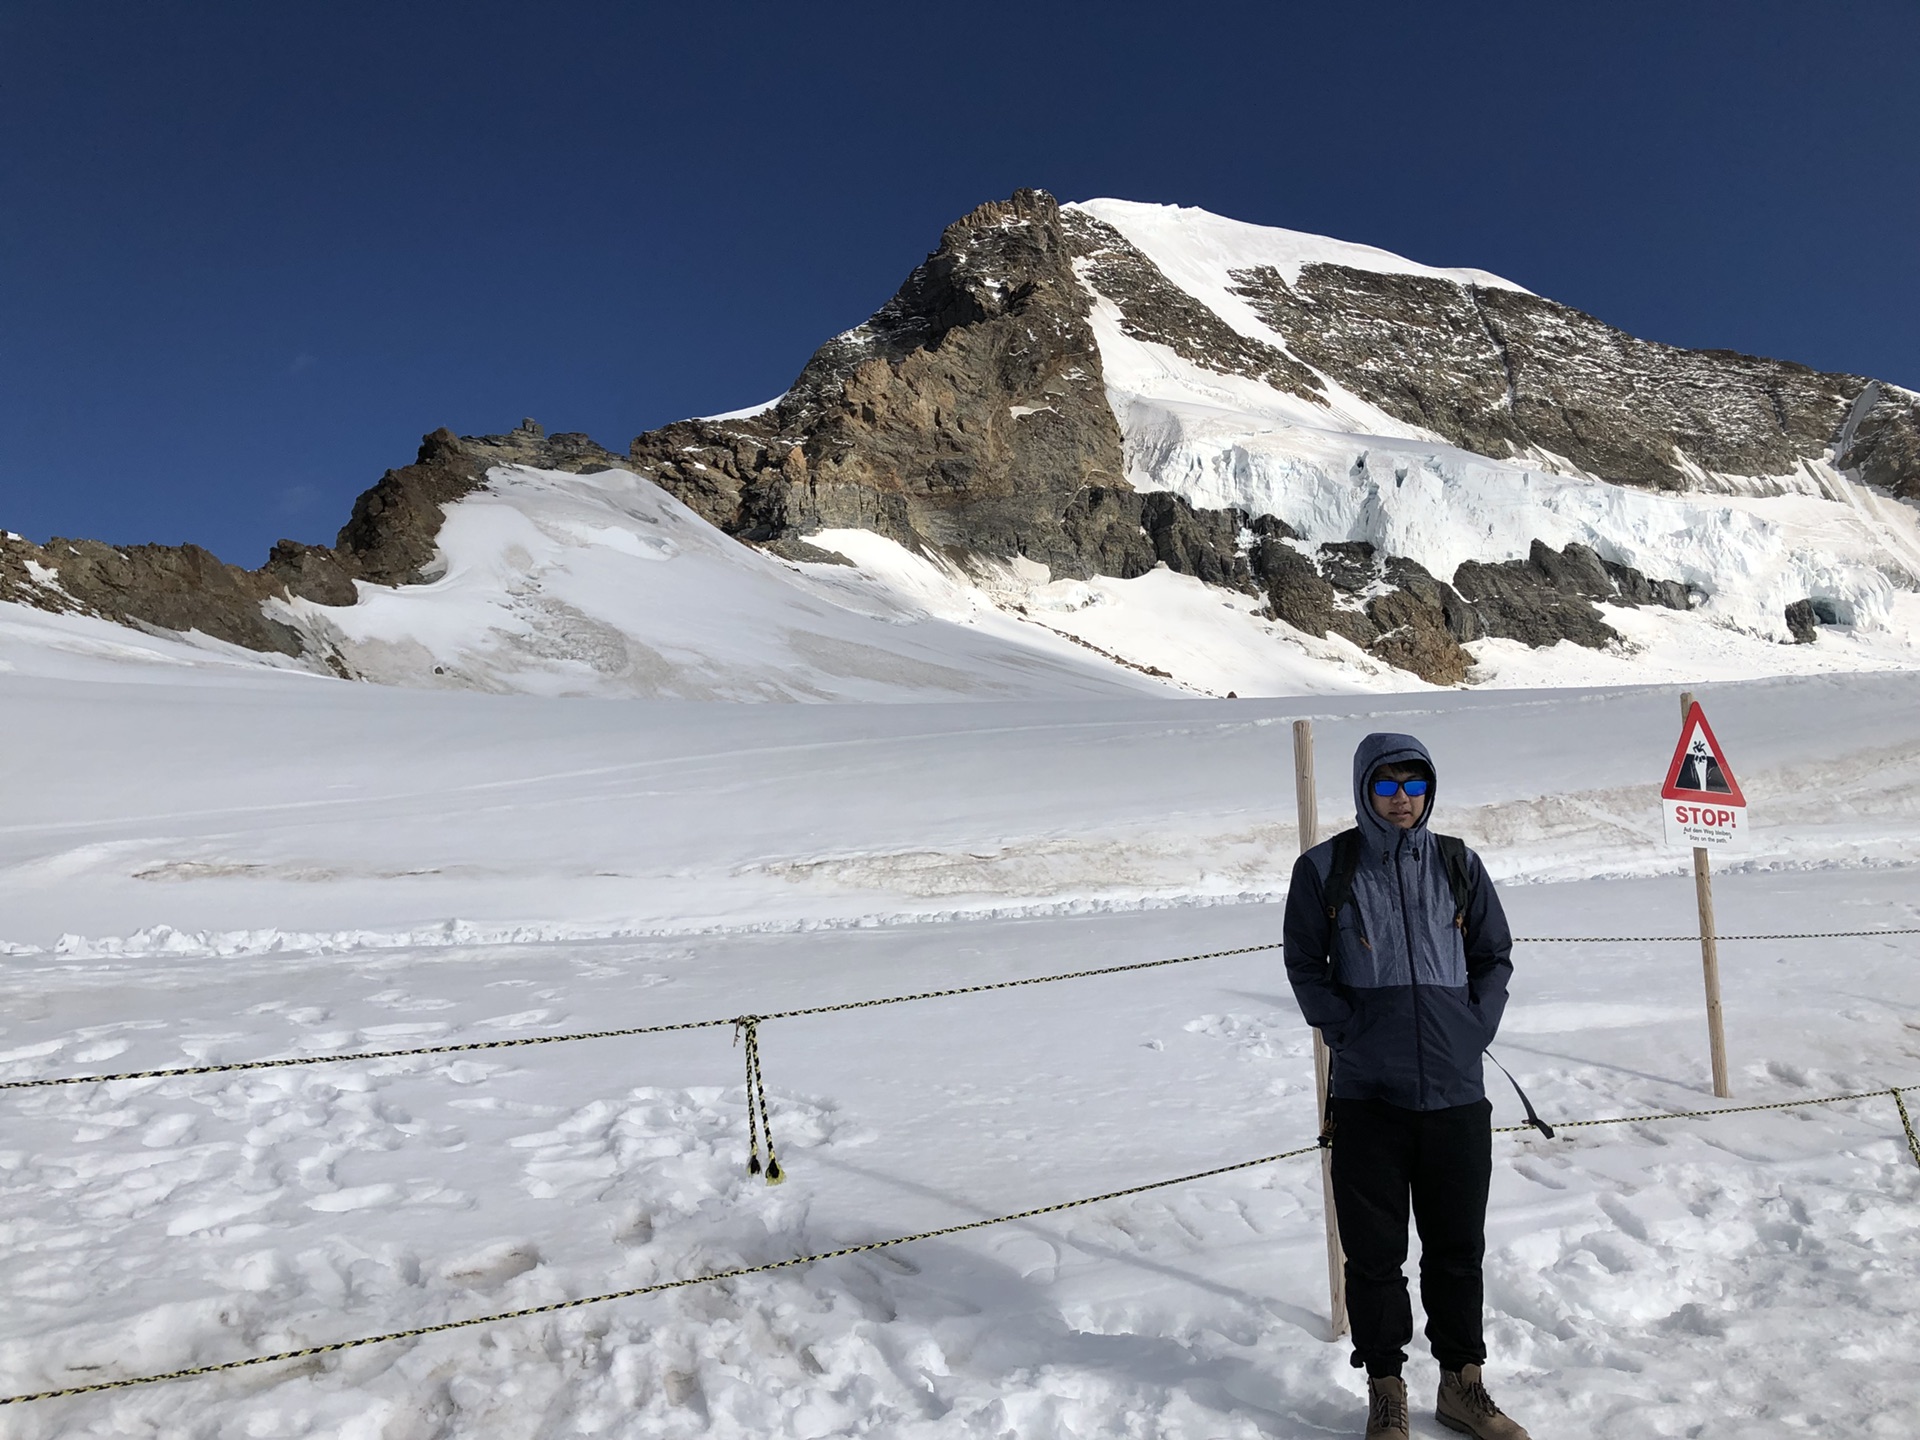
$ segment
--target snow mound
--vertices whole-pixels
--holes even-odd
[[[1529,293],[1520,285],[1481,269],[1432,267],[1375,247],[1277,227],[1262,226],[1218,215],[1199,208],[1101,198],[1067,204],[1063,209],[1081,211],[1118,230],[1188,292],[1201,298],[1208,287],[1227,288],[1227,271],[1269,266],[1279,271],[1289,286],[1297,283],[1302,267],[1311,264],[1330,264],[1379,273],[1412,275]]]
[[[653,483],[620,469],[585,475],[504,466],[491,472],[487,488],[450,506],[439,538],[440,574],[425,584],[392,588],[361,584],[356,606],[335,608],[300,599],[276,604],[275,611],[356,677],[387,683],[519,693],[732,701],[891,701],[933,698],[1005,699],[1138,694],[1158,687],[1045,634],[1019,635],[1012,619],[989,625],[934,617],[910,595],[891,593],[836,565],[792,565],[725,536]]]

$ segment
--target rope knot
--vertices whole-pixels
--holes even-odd
[[[760,1143],[763,1132],[766,1140],[767,1161],[764,1170],[766,1183],[770,1186],[782,1183],[786,1177],[775,1152],[759,1052],[758,1027],[764,1016],[744,1014],[733,1021],[735,1029],[734,1044],[743,1045],[746,1076],[745,1090],[749,1119],[750,1150],[748,1175],[759,1175],[763,1173],[760,1157]]]

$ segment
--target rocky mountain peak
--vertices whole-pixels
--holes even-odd
[[[866,322],[823,346],[772,410],[745,420],[683,422],[635,439],[628,460],[720,528],[752,541],[776,543],[818,528],[853,527],[873,530],[908,545],[956,555],[1027,556],[1067,575],[1088,575],[1087,560],[1062,526],[1068,505],[1086,486],[1123,487],[1120,431],[1105,398],[1100,353],[1086,318],[1090,300],[1075,280],[1058,204],[1043,191],[1024,190],[973,211],[945,229],[940,247],[910,274],[894,297]]]
[[[1100,201],[1063,208],[1043,190],[1022,189],[961,216],[878,312],[820,347],[779,401],[755,413],[677,422],[640,435],[618,456],[581,434],[548,434],[532,419],[500,435],[427,434],[415,459],[362,493],[332,547],[281,541],[257,571],[228,566],[199,549],[0,537],[0,597],[297,656],[308,641],[274,615],[275,597],[351,606],[363,585],[403,586],[432,578],[445,511],[506,464],[580,473],[624,467],[655,482],[723,532],[796,560],[829,559],[804,538],[820,529],[864,529],[955,562],[1034,560],[1060,578],[1135,578],[1159,566],[1265,600],[1265,614],[1309,636],[1333,637],[1438,684],[1459,683],[1474,662],[1463,646],[1487,635],[1543,645],[1619,646],[1599,605],[1689,609],[1711,592],[1710,575],[1635,567],[1607,544],[1523,537],[1500,552],[1424,565],[1322,505],[1377,484],[1368,437],[1402,447],[1380,462],[1395,491],[1446,447],[1502,465],[1646,490],[1816,488],[1845,470],[1897,497],[1920,501],[1920,397],[1897,386],[1724,351],[1689,351],[1639,339],[1482,272],[1436,270],[1375,251],[1186,212]],[[1776,599],[1782,631],[1803,642],[1854,610],[1832,594]],[[1282,447],[1269,468],[1316,499],[1288,524],[1248,481],[1259,445]],[[1196,450],[1139,425],[1228,427]],[[1246,254],[1181,232],[1203,222],[1247,241]],[[1171,400],[1127,390],[1178,373]]]

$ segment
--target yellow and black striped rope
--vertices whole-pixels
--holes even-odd
[[[767,1150],[765,1172],[766,1183],[771,1186],[783,1183],[785,1175],[776,1155],[770,1111],[767,1101],[758,1047],[758,1024],[762,1017],[746,1016],[737,1021],[736,1041],[744,1037],[745,1065],[745,1093],[749,1119],[749,1175],[762,1174],[759,1150],[763,1131]]]
[[[744,1026],[749,1019],[759,1022],[849,1011],[927,1000],[947,998],[1146,970],[1280,949],[1280,941],[1236,948],[1133,963],[766,1013],[607,1030],[456,1043],[403,1049],[304,1056],[101,1074],[0,1081],[0,1091],[119,1081],[166,1079],[343,1062],[438,1056],[592,1040],[623,1038],[713,1028]]]
[[[519,1319],[523,1319],[832,1260],[1026,1220],[1268,1165],[1315,1152],[1318,1146],[1310,1146],[1095,1195],[857,1245],[504,1312],[430,1324],[393,1332],[148,1375],[134,1376],[0,1398],[0,1406],[66,1398],[169,1381],[218,1374],[263,1365],[314,1358],[375,1345]]]
[[[852,1256],[1034,1218],[1251,1169],[1319,1152],[1318,1143],[1271,1155],[1086,1197],[862,1244],[541,1305],[235,1360],[10,1396],[0,1396],[0,1406],[66,1398],[312,1358],[385,1343],[555,1313]],[[1920,1167],[1920,1142],[1904,1101],[1902,1086],[1878,1090],[1695,1111],[1674,1111],[1559,1122],[1563,1128],[1624,1124],[1671,1119],[1703,1119],[1891,1096],[1898,1107],[1910,1153]],[[1496,1127],[1495,1133],[1514,1133],[1531,1128],[1525,1125]]]
[[[1881,936],[1899,936],[1920,934],[1920,927],[1834,932],[1812,932],[1721,934],[1714,936],[1717,941],[1763,941],[1838,938],[1869,938]],[[1703,938],[1697,934],[1672,936],[1596,936],[1514,937],[1514,943],[1539,944],[1578,943],[1698,943]]]
[[[1648,1114],[1555,1122],[1555,1130],[1595,1126],[1638,1123],[1677,1119],[1706,1119],[1729,1115],[1833,1104],[1885,1096],[1893,1099],[1899,1113],[1907,1144],[1915,1164],[1920,1168],[1920,1135],[1916,1131],[1903,1097],[1903,1087],[1888,1088],[1793,1100],[1690,1111],[1652,1112]],[[1496,1127],[1495,1133],[1517,1133],[1532,1129],[1530,1124]]]
[[[742,1025],[748,1017],[734,1016],[674,1023],[375,1051],[336,1053],[99,1074],[0,1081],[0,1092],[106,1082],[168,1079],[336,1063],[441,1056],[595,1040],[632,1037]],[[760,1022],[843,1012],[1135,972],[1281,949],[1282,942],[1273,942],[1127,964],[764,1013],[750,1018]],[[1728,935],[1717,936],[1721,941],[1749,941],[1920,935],[1918,927],[1909,929]],[[1514,937],[1517,944],[1590,943],[1697,943],[1699,936],[1576,936],[1568,937]]]
[[[1903,1089],[1895,1086],[1890,1092],[1894,1100],[1899,1113],[1910,1153],[1917,1167],[1920,1167],[1920,1134],[1916,1134],[1915,1127],[1904,1100]]]

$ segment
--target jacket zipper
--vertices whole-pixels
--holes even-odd
[[[1398,889],[1403,923],[1403,935],[1409,968],[1409,979],[1412,995],[1413,1016],[1415,1024],[1416,1102],[1424,1099],[1426,1094],[1422,1026],[1422,1011],[1419,993],[1420,988],[1412,938],[1412,929],[1400,852],[1407,845],[1404,834],[1397,843],[1391,859]]]

